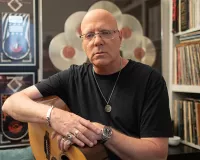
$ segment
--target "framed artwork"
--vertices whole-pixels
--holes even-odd
[[[0,38],[0,66],[35,66],[37,65],[36,54],[36,35],[35,31],[36,27],[35,6],[35,0],[9,0],[5,1],[0,1],[0,33],[1,31]]]
[[[24,89],[34,84],[35,84],[36,77],[35,76],[35,72],[28,72],[24,73],[18,72],[9,72],[3,73],[5,72],[0,72],[0,149],[3,148],[7,148],[24,146],[29,145],[28,128],[28,124],[23,122],[17,121],[7,114],[3,112],[1,108],[3,104],[8,97],[14,93]]]

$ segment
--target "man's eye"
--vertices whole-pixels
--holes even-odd
[[[86,38],[90,38],[94,37],[95,33],[89,33],[85,35]]]
[[[111,33],[111,31],[102,31],[101,34],[106,35],[110,35]]]

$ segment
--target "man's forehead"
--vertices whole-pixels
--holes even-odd
[[[113,18],[112,14],[104,10],[102,10],[96,9],[98,10],[91,11],[86,14],[82,21],[81,27],[82,31],[85,30],[86,27],[89,28],[93,25],[98,25],[98,28],[103,27],[101,26],[106,27],[107,25],[111,27],[116,27],[116,21],[114,17]]]
[[[117,25],[116,24],[109,21],[103,20],[101,21],[93,21],[82,24],[81,27],[82,32],[85,33],[93,31],[109,30],[113,30],[117,29]]]
[[[89,32],[95,31],[110,30],[114,29],[116,28],[111,25],[104,23],[106,24],[99,24],[101,25],[93,24],[87,24],[82,27],[82,32],[86,33]]]

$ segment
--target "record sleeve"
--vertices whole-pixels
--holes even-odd
[[[1,31],[0,38],[0,66],[36,66],[36,49],[35,38],[36,40],[35,31],[35,1],[33,0],[10,0],[6,3],[5,1],[0,2],[0,33]]]
[[[1,108],[3,104],[8,97],[14,93],[24,89],[34,84],[35,84],[35,73],[33,72],[22,73],[18,72],[11,72],[6,73],[0,72],[0,149],[3,148],[7,148],[24,146],[29,145],[28,128],[28,124],[23,122],[17,121],[7,114],[3,112]]]

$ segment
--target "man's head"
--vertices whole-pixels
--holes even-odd
[[[121,38],[121,34],[118,30],[117,23],[115,19],[110,12],[107,11],[102,9],[94,9],[96,10],[89,11],[85,16],[82,21],[81,25],[81,29],[83,36],[82,35],[83,40],[82,44],[83,48],[87,55],[90,61],[91,62],[96,66],[105,66],[110,64],[113,63],[119,59],[120,53]]]

